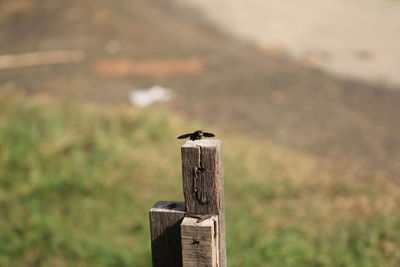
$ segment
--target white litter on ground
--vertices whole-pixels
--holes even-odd
[[[130,103],[136,106],[141,107],[146,107],[158,102],[165,102],[169,101],[172,97],[173,93],[171,89],[166,88],[157,85],[150,88],[144,89],[140,89],[134,90],[130,92],[129,99]]]

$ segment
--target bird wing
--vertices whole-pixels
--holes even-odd
[[[203,132],[203,135],[206,137],[215,137],[215,135],[213,133]]]
[[[190,137],[191,133],[187,133],[189,134],[184,134],[177,137],[177,139],[184,139]]]

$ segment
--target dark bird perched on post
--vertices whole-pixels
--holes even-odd
[[[176,139],[182,139],[191,138],[189,139],[193,141],[195,140],[199,140],[203,138],[201,137],[214,137],[216,136],[212,133],[204,132],[201,130],[194,131],[196,132],[181,135]]]

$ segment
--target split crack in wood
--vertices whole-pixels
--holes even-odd
[[[206,171],[202,163],[202,147],[198,145],[197,146],[199,149],[199,158],[198,163],[199,161],[199,165],[198,167],[194,167],[194,171],[193,175],[194,183],[193,181],[195,196],[196,200],[200,202],[199,203],[203,205],[207,203],[208,202],[207,191],[208,190],[205,190],[206,181],[205,180],[205,175],[201,175]]]

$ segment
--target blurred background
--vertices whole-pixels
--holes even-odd
[[[214,133],[224,142],[226,216],[228,262],[230,266],[400,266],[400,191],[399,187],[400,165],[400,24],[398,20],[400,2],[396,0],[286,1],[254,0],[179,0],[175,1],[117,0],[0,0],[0,266],[151,266],[148,210],[157,200],[182,200],[180,153],[181,142],[175,136],[201,128]]]

